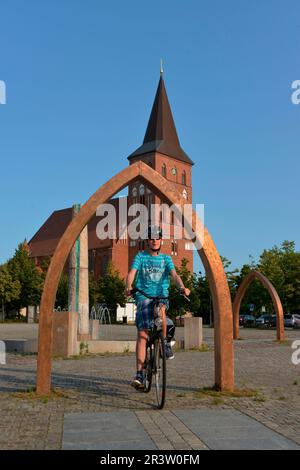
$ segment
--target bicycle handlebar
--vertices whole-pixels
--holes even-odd
[[[132,294],[136,293],[137,292],[141,293],[143,295],[148,298],[152,300],[164,300],[169,298],[170,297],[158,296],[150,296],[138,288],[134,288],[129,292]],[[185,295],[181,292],[180,291],[180,295],[182,295],[186,300],[190,302],[190,299]]]

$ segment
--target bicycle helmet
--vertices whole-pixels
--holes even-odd
[[[162,239],[162,228],[159,226],[154,225],[150,225],[149,227],[148,225],[147,238],[150,239]]]

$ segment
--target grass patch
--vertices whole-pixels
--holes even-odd
[[[130,356],[136,354],[133,352],[129,352],[126,347],[125,347],[123,352],[115,352],[115,353],[107,351],[102,353],[87,353],[82,355],[78,354],[79,355],[63,356],[52,356],[53,359],[58,360],[82,360],[94,358],[98,357],[125,356]]]
[[[266,397],[260,392],[258,390],[256,395],[253,399],[253,401],[258,402],[264,402],[266,401]]]
[[[19,392],[15,392],[11,393],[11,397],[12,396],[19,399],[32,400],[36,400],[41,402],[42,403],[46,404],[50,401],[61,399],[75,399],[75,396],[71,394],[72,393],[65,390],[59,389],[52,389],[49,395],[41,395],[36,393],[36,391],[35,387],[29,387],[27,390]]]
[[[204,343],[200,346],[202,347],[194,347],[187,349],[185,349],[185,351],[189,351],[204,352],[208,352],[213,350],[213,348],[212,348],[206,344]]]
[[[289,346],[291,345],[291,341],[289,340],[276,340],[278,339],[275,340],[272,342],[278,345],[282,345]]]
[[[265,401],[265,397],[261,393],[260,391],[246,388],[240,389],[237,388],[232,391],[220,391],[213,387],[205,387],[196,392],[196,397],[199,398],[212,397],[217,399],[228,398],[252,398],[256,401]]]
[[[89,350],[88,352],[88,343],[84,342],[80,342],[80,352],[79,354],[80,356],[88,354]]]
[[[24,318],[17,318],[5,319],[4,321],[2,320],[1,319],[0,324],[10,324],[14,323],[14,324],[16,323],[25,324],[23,323],[27,324],[27,320],[25,316]]]
[[[130,347],[128,343],[127,346],[125,346],[123,350],[123,354],[126,355],[129,353],[130,353]]]
[[[293,385],[298,385],[298,380],[294,380]]]
[[[218,406],[224,403],[223,399],[219,397],[214,397],[212,401],[212,405]]]
[[[278,397],[278,400],[283,401],[287,399],[286,397],[282,395],[283,396]]]

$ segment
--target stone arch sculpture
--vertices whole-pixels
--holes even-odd
[[[234,339],[237,339],[239,336],[239,315],[241,303],[247,289],[254,279],[258,279],[264,286],[268,291],[272,299],[277,319],[277,339],[280,341],[284,340],[284,325],[283,310],[280,298],[275,288],[268,279],[261,273],[257,271],[253,270],[246,276],[237,290],[233,304],[233,323]]]
[[[81,208],[77,215],[73,218],[59,242],[50,263],[45,281],[40,308],[37,374],[37,394],[49,394],[51,389],[52,346],[53,338],[53,312],[57,288],[62,270],[72,247],[83,229],[95,213],[98,206],[104,203],[134,180],[144,181],[149,188],[170,205],[175,204],[182,206],[186,202],[175,186],[156,171],[143,162],[139,161],[122,170],[99,188]],[[197,223],[203,227],[204,233],[204,240],[198,252],[205,268],[212,295],[214,311],[214,323],[215,385],[219,390],[234,390],[233,330],[232,306],[229,289],[221,258],[207,230],[193,211],[192,226],[185,220],[189,229],[196,228]]]

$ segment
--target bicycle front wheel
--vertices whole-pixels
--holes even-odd
[[[154,353],[153,344],[147,342],[146,351],[146,356],[144,366],[144,373],[145,379],[144,388],[144,392],[149,393],[151,389],[152,380],[153,366],[153,355]]]
[[[166,394],[166,363],[165,346],[163,336],[161,332],[160,334],[155,342],[154,355],[154,372],[158,409],[162,409],[164,407]]]

